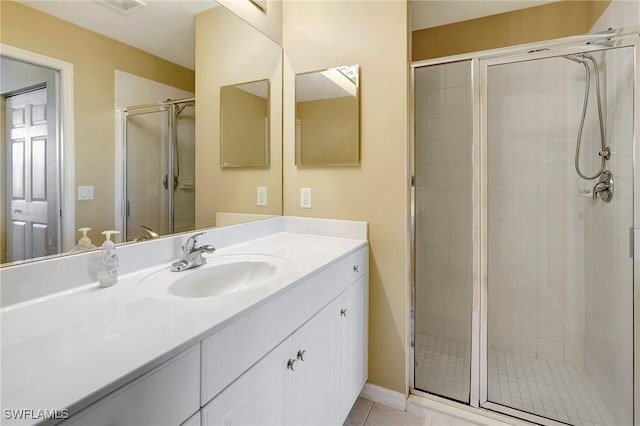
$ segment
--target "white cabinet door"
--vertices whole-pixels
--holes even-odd
[[[338,396],[336,392],[338,369],[336,346],[338,337],[338,318],[336,314],[337,306],[334,301],[310,320],[293,335],[294,349],[298,361],[295,373],[296,378],[294,403],[295,409],[294,424],[299,425],[333,425],[338,423]]]
[[[339,307],[336,313],[339,317],[339,339],[338,343],[339,359],[339,392],[340,398],[339,421],[344,421],[354,403],[362,389],[367,377],[367,330],[368,312],[367,308],[368,298],[367,284],[368,274],[361,278],[338,298]]]
[[[203,426],[223,425],[227,426],[244,425],[272,425],[283,426],[292,424],[292,404],[295,372],[287,367],[287,360],[296,358],[292,345],[292,339],[289,338],[275,348],[223,391],[201,410]]]

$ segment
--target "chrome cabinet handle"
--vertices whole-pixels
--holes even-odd
[[[302,350],[302,349],[298,351],[297,355],[297,359],[301,361],[305,361],[304,357],[306,353],[306,350]]]
[[[295,371],[295,367],[296,359],[289,359],[287,365],[287,369],[292,370],[290,371]]]
[[[347,310],[346,308],[342,308],[340,312],[340,315],[344,317],[348,316],[347,315]]]
[[[357,264],[353,266],[353,272],[358,273],[360,268],[358,264]]]

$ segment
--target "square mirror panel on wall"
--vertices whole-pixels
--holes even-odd
[[[295,120],[296,164],[300,166],[337,166],[358,165],[360,161],[359,124],[359,65],[352,65],[299,74],[295,77]]]

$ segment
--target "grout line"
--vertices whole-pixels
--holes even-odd
[[[364,426],[366,423],[376,403],[372,401],[372,403],[367,412],[365,416],[364,415],[364,420],[361,426]]]

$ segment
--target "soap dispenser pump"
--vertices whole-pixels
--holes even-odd
[[[79,252],[91,250],[97,248],[91,241],[89,237],[87,236],[87,232],[91,230],[91,228],[86,227],[78,229],[78,231],[82,232],[83,236],[79,240],[77,245],[73,248],[71,252]]]
[[[117,275],[118,269],[118,256],[115,249],[115,245],[113,241],[111,241],[111,235],[120,233],[118,231],[108,230],[101,233],[106,237],[101,249],[101,261],[97,276],[100,287],[108,287],[116,284],[118,279]]]

